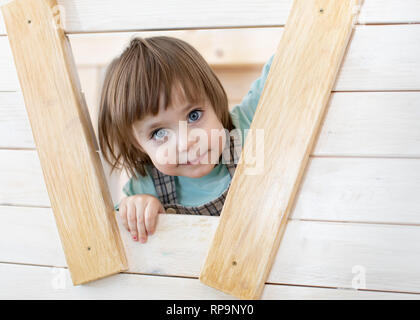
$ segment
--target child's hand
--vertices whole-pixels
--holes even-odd
[[[156,229],[157,219],[159,213],[165,213],[165,210],[160,201],[154,196],[147,194],[139,194],[127,197],[122,199],[119,212],[124,226],[131,234],[135,242],[138,238],[144,244],[147,240],[147,234],[152,235]]]

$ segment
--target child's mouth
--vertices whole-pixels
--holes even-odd
[[[197,158],[192,161],[187,161],[186,165],[195,165],[199,164],[202,159],[208,154],[208,150],[206,153]]]

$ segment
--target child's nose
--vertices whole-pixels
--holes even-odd
[[[188,152],[188,151],[196,142],[196,138],[195,140],[192,136],[188,136],[190,137],[186,139],[184,138],[182,138],[178,140],[178,152],[180,153],[184,152]]]

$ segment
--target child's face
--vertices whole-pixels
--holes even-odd
[[[159,113],[155,116],[149,115],[133,124],[134,133],[142,151],[148,154],[156,168],[164,174],[175,176],[185,176],[193,178],[198,178],[209,174],[217,163],[225,145],[226,141],[225,131],[208,100],[204,103],[196,105],[190,105],[185,101],[182,88],[174,87],[172,101],[166,112],[161,105]]]

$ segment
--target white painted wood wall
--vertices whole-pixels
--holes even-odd
[[[332,94],[324,124],[313,152],[291,216],[261,299],[420,299],[420,0],[366,0]],[[0,299],[231,299],[233,297],[201,284],[197,278],[219,218],[165,214],[160,216],[157,231],[144,245],[132,241],[124,228],[120,227],[129,260],[129,271],[79,286],[72,285],[56,227],[18,81],[3,22],[0,16]],[[283,0],[175,1],[164,0],[142,1],[66,0],[58,1],[64,13],[64,28],[70,39],[104,37],[112,37],[116,32],[126,34],[138,31],[252,27],[273,27],[272,48],[276,48],[293,0]],[[251,35],[249,39],[241,39],[243,47],[235,44],[226,52],[237,57],[254,52],[257,63],[265,60],[267,51],[258,49],[267,45]],[[204,57],[214,64],[223,63],[223,57]],[[236,52],[246,47],[256,50]]]

